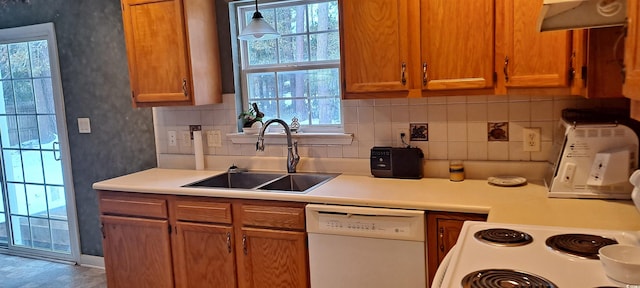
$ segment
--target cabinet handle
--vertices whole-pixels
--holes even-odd
[[[440,231],[439,235],[440,241],[440,251],[443,252],[445,251],[444,246],[444,230],[441,226],[439,233]]]
[[[401,66],[401,79],[402,85],[406,85],[406,79],[405,74],[406,68],[406,64],[404,61]]]
[[[243,234],[242,239],[243,251],[244,255],[247,255],[248,254],[247,247],[247,243],[246,245],[247,239],[245,234]]]
[[[428,66],[426,62],[423,62],[423,86],[426,86],[427,84],[428,77],[427,68]]]
[[[508,69],[509,60],[508,56],[505,56],[504,65],[503,71],[505,79],[505,82],[509,82],[509,78]]]
[[[188,97],[187,85],[187,81],[186,78],[183,78],[182,82],[182,86],[183,92],[185,97]]]
[[[231,253],[232,252],[231,248],[232,250],[231,241],[231,233],[229,232],[228,231],[226,235],[227,247],[228,253]]]

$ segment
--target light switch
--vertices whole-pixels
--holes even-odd
[[[79,133],[84,134],[92,133],[91,132],[90,123],[90,119],[88,118],[77,118],[78,124]]]

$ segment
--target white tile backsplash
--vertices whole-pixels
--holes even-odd
[[[409,123],[429,123],[429,141],[409,141],[410,135],[405,138],[410,145],[422,148],[427,160],[443,160],[452,159],[488,161],[546,161],[550,156],[554,131],[562,109],[586,107],[597,108],[629,108],[629,102],[625,99],[594,100],[571,96],[560,97],[538,96],[460,96],[390,99],[343,100],[344,133],[354,133],[354,141],[349,145],[315,145],[299,146],[300,152],[305,158],[369,158],[371,146],[401,146],[399,130],[409,131]],[[162,155],[183,154],[193,154],[193,147],[181,145],[180,140],[176,146],[168,146],[168,131],[188,131],[188,125],[203,125],[203,130],[221,130],[222,147],[208,147],[205,140],[205,154],[220,156],[286,157],[285,145],[267,145],[264,152],[255,152],[255,144],[233,144],[225,134],[237,132],[237,115],[234,94],[224,94],[224,104],[207,105],[196,107],[168,107],[154,108],[157,153]],[[537,127],[541,129],[541,151],[525,153],[522,149],[522,130],[526,127]],[[487,142],[487,122],[496,122],[509,121],[509,141]]]

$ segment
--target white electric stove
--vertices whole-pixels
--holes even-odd
[[[442,279],[435,279],[434,287],[572,287],[630,287],[607,277],[597,256],[597,252],[600,247],[616,243],[640,246],[640,231],[622,231],[508,224],[467,221],[464,224],[455,248],[451,253],[448,265],[443,263],[440,268],[447,267]],[[502,243],[492,243],[495,239]],[[439,269],[438,274],[443,275]]]

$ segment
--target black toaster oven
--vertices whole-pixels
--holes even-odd
[[[423,177],[423,162],[424,154],[420,148],[378,147],[371,148],[370,161],[371,174],[376,177],[396,178],[419,179]]]

